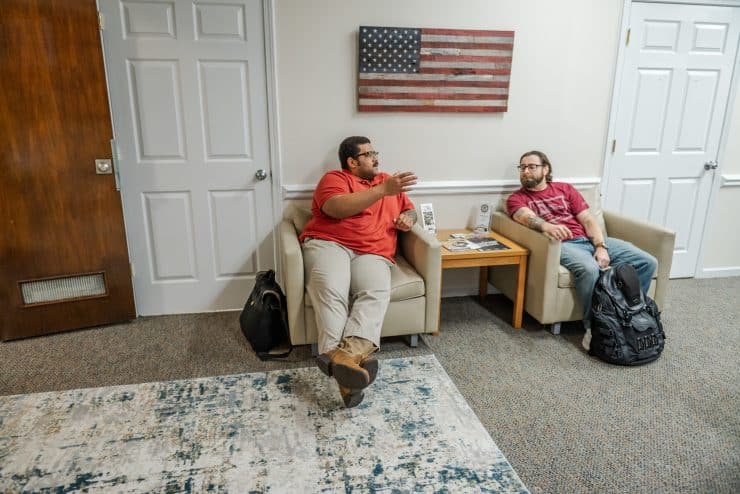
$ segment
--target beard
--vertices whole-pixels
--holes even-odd
[[[528,189],[536,187],[540,182],[542,180],[534,177],[520,177],[520,181],[523,187]]]
[[[378,169],[375,165],[372,170],[368,171],[364,170],[359,170],[358,175],[361,179],[366,180],[372,180],[375,178]]]

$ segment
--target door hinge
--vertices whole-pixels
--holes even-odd
[[[625,46],[629,45],[630,37],[631,33],[631,29],[629,27],[627,30],[626,41]]]
[[[616,147],[616,140],[615,138],[612,142],[611,151],[612,155],[615,151]]]
[[[132,279],[135,275],[134,265],[131,261],[130,264],[130,275]]]
[[[105,22],[104,15],[102,12],[98,11],[98,15],[99,27],[100,30],[104,30],[105,28]]]

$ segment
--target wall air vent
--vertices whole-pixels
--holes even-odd
[[[25,305],[43,304],[98,297],[106,295],[107,291],[104,272],[33,280],[19,282],[22,296],[22,300]]]

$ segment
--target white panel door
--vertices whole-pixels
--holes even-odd
[[[182,0],[98,0],[105,19],[104,43],[126,225],[134,272],[134,290],[138,314],[145,315],[240,309],[253,286],[256,271],[274,267],[274,256],[262,5],[260,0],[192,1]],[[259,169],[267,172],[264,180],[257,178]]]
[[[617,142],[616,150],[607,165],[604,195],[604,207],[669,228],[677,232],[671,277],[694,277],[705,223],[721,133],[729,96],[740,28],[740,8],[668,4],[633,3],[630,10],[631,37],[625,51],[614,136]]]

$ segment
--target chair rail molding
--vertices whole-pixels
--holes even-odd
[[[740,174],[735,175],[722,175],[721,187],[740,187]]]
[[[640,0],[635,0],[631,1],[629,0],[625,0],[631,3],[664,3],[679,4],[698,5],[717,6],[721,6],[738,7],[738,0]]]
[[[520,187],[520,182],[515,179],[503,179],[499,180],[474,180],[452,181],[434,181],[418,182],[408,194],[410,196],[423,196],[479,194],[492,194],[511,193]],[[315,184],[287,184],[282,186],[282,194],[283,200],[292,200],[311,199],[315,188]],[[578,190],[600,185],[601,177],[576,177],[574,178],[564,178],[557,181],[572,183]]]

